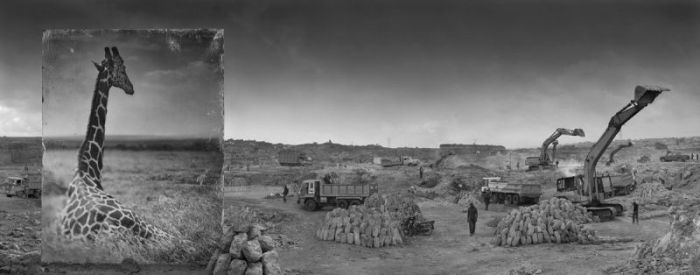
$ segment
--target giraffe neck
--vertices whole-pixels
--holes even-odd
[[[107,73],[104,72],[99,74],[95,87],[86,135],[79,152],[78,167],[78,172],[84,177],[90,178],[90,181],[84,181],[88,184],[102,190],[101,181],[101,172],[103,165],[103,146],[105,135],[105,126],[107,110],[107,105],[110,87]]]

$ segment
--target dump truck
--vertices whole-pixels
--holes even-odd
[[[403,165],[411,166],[415,166],[419,164],[419,161],[409,156],[402,156],[397,159],[398,160],[393,160],[386,158],[382,158],[381,161],[381,165],[384,167],[402,166]]]
[[[661,156],[660,159],[661,162],[685,162],[690,160],[690,156],[689,155],[685,155],[678,153],[674,153],[666,152],[668,153],[664,156]]]
[[[2,185],[5,185],[6,191],[6,196],[9,197],[15,196],[25,198],[41,198],[41,182],[31,181],[26,177],[7,177]]]
[[[304,152],[293,150],[285,150],[279,152],[278,157],[278,161],[281,166],[302,166],[311,164],[311,158],[307,156]]]
[[[508,182],[498,177],[486,177],[482,179],[482,191],[488,189],[491,193],[490,202],[494,203],[511,204],[517,205],[525,202],[538,203],[542,193],[542,189],[540,184],[532,183],[518,183]]]
[[[308,180],[303,180],[301,186],[298,198],[297,203],[303,203],[304,210],[313,211],[319,209],[325,206],[333,206],[343,208],[347,208],[351,205],[358,205],[363,204],[366,198],[373,194],[378,192],[378,184],[352,184],[332,183],[319,179],[310,179]]]

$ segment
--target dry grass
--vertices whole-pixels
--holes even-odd
[[[221,233],[223,195],[221,185],[194,185],[194,178],[207,168],[214,171],[220,171],[221,159],[213,153],[201,152],[165,152],[107,151],[105,155],[103,174],[103,186],[105,191],[111,194],[125,206],[142,216],[144,220],[176,236],[178,240],[174,243],[162,244],[149,243],[143,244],[131,240],[117,239],[106,239],[90,244],[68,242],[57,232],[59,213],[65,203],[65,194],[48,194],[44,197],[42,205],[43,245],[42,261],[50,262],[93,263],[118,263],[127,257],[142,263],[206,263]],[[53,176],[52,184],[65,188],[72,178],[77,158],[74,150],[51,150],[44,154],[44,171],[50,171]],[[154,174],[175,174],[192,179],[192,184],[175,184],[166,180],[152,180]]]

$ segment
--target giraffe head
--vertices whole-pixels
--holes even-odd
[[[133,95],[134,91],[133,86],[126,73],[126,66],[124,65],[124,61],[120,55],[116,47],[109,48],[105,46],[105,59],[100,64],[93,62],[99,73],[98,78],[101,80],[106,80],[110,87],[116,87],[122,89],[126,94]]]

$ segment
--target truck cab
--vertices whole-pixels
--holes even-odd
[[[7,197],[9,197],[21,195],[21,192],[24,192],[24,185],[25,179],[20,177],[7,177],[4,182],[3,185],[5,185],[5,189]]]

